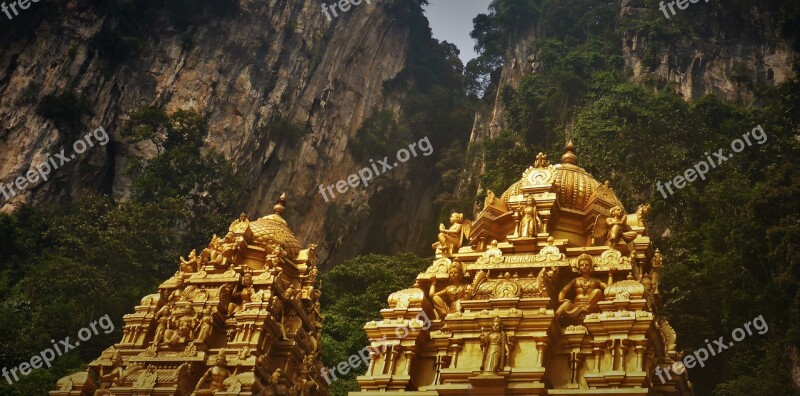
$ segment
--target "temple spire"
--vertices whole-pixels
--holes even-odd
[[[575,154],[575,147],[572,141],[573,140],[569,140],[565,147],[565,153],[562,155],[561,160],[562,163],[577,165],[577,157]]]

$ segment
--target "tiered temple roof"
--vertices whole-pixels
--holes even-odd
[[[122,340],[102,353],[99,358],[90,363],[87,371],[62,378],[50,396],[106,395],[123,396],[146,395],[209,395],[224,396],[265,395],[327,395],[327,383],[319,376],[322,365],[319,358],[322,323],[319,308],[320,291],[317,284],[315,244],[303,249],[281,215],[287,200],[282,196],[271,215],[250,222],[244,214],[230,225],[228,233],[222,238],[214,236],[208,247],[199,253],[192,251],[187,259],[181,258],[180,271],[159,286],[158,292],[144,297],[133,313],[126,315]]]
[[[645,224],[649,205],[641,205],[634,214],[628,214],[608,182],[601,183],[579,166],[574,147],[570,141],[559,164],[552,165],[542,152],[528,170],[499,197],[489,190],[483,209],[473,222],[454,212],[449,226],[441,225],[432,265],[417,277],[414,287],[391,294],[381,320],[367,323],[365,327],[373,351],[367,373],[357,379],[362,390],[351,395],[649,395],[689,395],[692,391],[686,373],[671,373],[671,378],[663,383],[653,374],[656,365],[665,370],[680,358],[675,349],[675,333],[659,312],[661,301],[658,286],[663,257],[652,246]],[[417,318],[424,315],[434,319],[423,329]]]

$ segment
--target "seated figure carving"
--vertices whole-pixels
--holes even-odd
[[[560,305],[556,312],[556,316],[568,318],[576,318],[591,312],[595,312],[600,311],[597,304],[603,297],[603,292],[607,287],[606,283],[592,276],[593,261],[591,256],[585,253],[578,257],[578,265],[581,275],[565,285],[560,292],[558,297]],[[571,300],[566,297],[574,292],[574,299]]]
[[[447,228],[441,223],[439,227],[438,241],[432,245],[433,249],[442,252],[442,255],[448,257],[457,252],[461,245],[464,238],[469,238],[472,223],[468,220],[464,220],[462,213],[453,213],[450,217],[451,226]]]
[[[226,367],[228,361],[222,351],[215,357],[215,365],[207,370],[199,380],[192,395],[193,396],[212,396],[217,393],[226,391],[224,381],[229,377],[237,375],[238,366],[232,375]],[[204,388],[204,385],[209,376],[211,380],[207,388]]]
[[[450,283],[447,287],[437,292],[436,289],[436,278],[432,279],[431,287],[429,292],[434,308],[436,319],[441,319],[449,314],[462,311],[460,301],[472,297],[477,289],[477,285],[484,279],[485,275],[482,271],[478,274],[484,276],[476,276],[476,280],[474,285],[463,283],[464,271],[462,263],[456,258],[448,267],[448,272]]]

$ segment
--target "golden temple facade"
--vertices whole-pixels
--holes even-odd
[[[659,277],[663,258],[652,246],[645,223],[649,205],[641,205],[634,214],[628,214],[608,183],[600,183],[578,165],[574,147],[570,141],[559,164],[551,164],[542,152],[520,178],[499,197],[489,191],[482,210],[472,222],[456,212],[450,217],[450,226],[440,225],[435,260],[424,273],[419,274],[413,287],[393,293],[388,299],[389,307],[381,311],[382,320],[367,323],[364,328],[371,342],[370,364],[365,375],[357,378],[361,390],[350,395],[623,395],[627,396],[692,395],[691,385],[684,370],[679,370],[663,383],[655,374],[655,369],[669,370],[682,357],[675,350],[676,334],[660,313]],[[420,316],[432,318],[430,326],[421,326]]]
[[[158,292],[144,297],[133,313],[124,316],[123,339],[102,353],[100,357],[89,364],[87,371],[61,378],[51,396],[213,395],[219,396],[270,395],[327,395],[327,384],[319,375],[322,365],[319,358],[322,318],[320,314],[317,260],[314,245],[303,248],[281,216],[287,200],[282,196],[272,214],[251,222],[244,214],[230,225],[228,233],[222,238],[214,236],[208,247],[201,252],[192,251],[187,258],[181,258],[180,271],[160,285]]]

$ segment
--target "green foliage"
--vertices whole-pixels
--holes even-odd
[[[60,131],[64,139],[70,142],[76,139],[84,125],[82,120],[84,116],[93,114],[92,108],[90,102],[85,96],[77,94],[70,90],[66,90],[59,93],[50,93],[42,98],[37,107],[37,114],[52,121]]]
[[[325,287],[321,302],[325,321],[322,340],[323,350],[323,361],[326,367],[333,367],[370,344],[362,328],[366,322],[380,319],[379,311],[386,307],[387,297],[393,292],[411,287],[417,275],[430,265],[430,260],[417,257],[408,253],[395,256],[368,255],[355,258],[339,264],[329,272],[322,276],[321,283]],[[358,390],[354,379],[365,372],[366,368],[363,364],[359,367],[331,384],[331,395],[346,395],[347,390]]]
[[[210,235],[222,231],[241,208],[242,184],[229,162],[219,155],[201,150],[207,127],[203,117],[193,112],[178,111],[169,115],[158,109],[142,109],[132,114],[124,129],[133,140],[153,140],[163,148],[153,160],[140,159],[131,171],[134,178],[129,201],[117,203],[109,197],[86,192],[79,201],[62,207],[23,207],[14,217],[0,214],[0,305],[0,344],[4,352],[0,357],[0,366],[14,367],[50,345],[49,339],[74,338],[78,330],[107,313],[115,325],[115,331],[109,334],[101,333],[66,355],[58,358],[50,370],[36,370],[13,385],[0,384],[0,393],[23,396],[45,393],[52,389],[57,379],[79,368],[121,337],[122,316],[129,313],[142,297],[155,291],[159,283],[175,272],[178,256],[207,242]]]
[[[375,109],[364,121],[358,130],[355,137],[348,145],[351,152],[355,157],[361,160],[365,160],[369,158],[381,158],[386,155],[392,156],[399,149],[407,145],[411,138],[409,130],[405,126],[401,125],[397,122],[395,113],[391,110],[379,110]]]
[[[311,131],[309,128],[296,125],[287,120],[282,118],[279,118],[272,121],[265,126],[261,128],[256,132],[259,137],[273,142],[277,144],[285,143],[292,147],[296,146],[304,136],[307,136]]]
[[[122,315],[129,313],[142,296],[152,293],[159,282],[174,271],[176,257],[164,254],[175,249],[172,227],[176,214],[176,205],[131,202],[117,205],[107,197],[87,193],[80,202],[53,215],[52,208],[24,208],[14,217],[0,214],[0,233],[5,237],[0,252],[0,297],[0,325],[3,329],[0,339],[4,352],[0,357],[0,365],[11,368],[51,345],[50,339],[75,338],[78,330],[107,313],[115,326],[115,331],[107,335],[102,331],[76,349],[57,359],[50,371],[38,370],[9,387],[4,380],[0,386],[0,393],[15,395],[43,394],[52,389],[57,379],[97,356],[103,350],[121,337]]]
[[[158,110],[144,108],[131,117],[136,123],[127,125],[124,129],[132,130],[132,137],[146,138],[150,140],[163,141],[163,152],[150,161],[138,160],[133,162],[128,172],[134,179],[130,192],[134,199],[141,202],[163,202],[174,199],[181,202],[189,217],[184,222],[186,229],[192,231],[185,235],[190,246],[199,246],[222,225],[229,221],[241,206],[244,189],[243,181],[230,162],[218,153],[202,150],[203,140],[207,132],[205,118],[195,112],[180,110],[168,116]]]
[[[160,153],[163,147],[167,134],[166,128],[169,124],[169,118],[165,111],[161,109],[153,107],[143,107],[131,113],[121,129],[121,136],[131,139],[132,142],[137,142],[147,140],[154,144]]]

